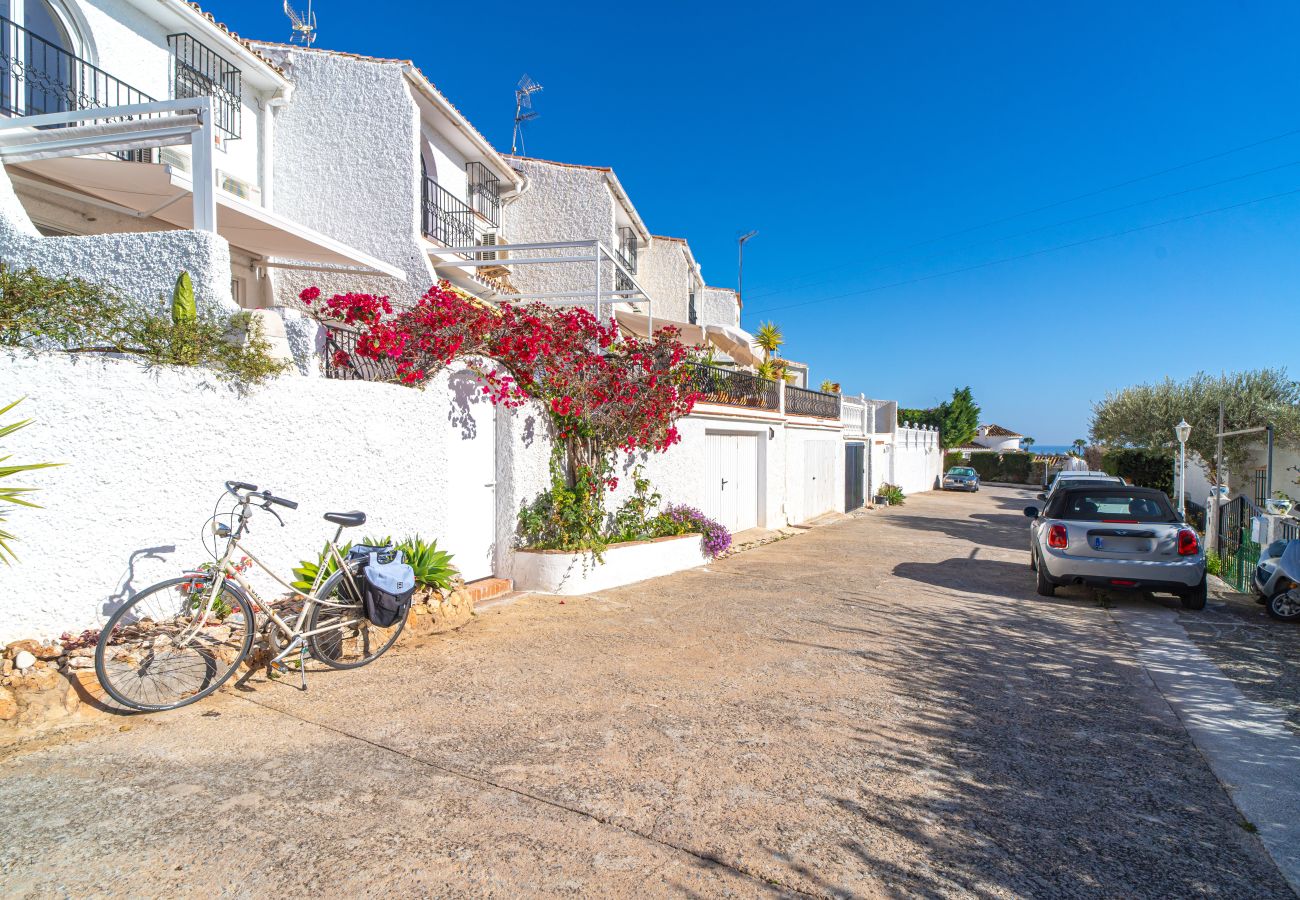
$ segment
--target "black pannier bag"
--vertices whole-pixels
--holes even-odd
[[[378,627],[387,628],[396,624],[404,618],[409,610],[415,587],[414,569],[404,563],[402,554],[399,550],[388,562],[380,562],[378,552],[371,552],[368,564],[363,569],[360,587],[366,616],[370,622]]]

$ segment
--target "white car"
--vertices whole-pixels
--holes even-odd
[[[1205,559],[1198,534],[1181,519],[1162,490],[1103,483],[1065,484],[1054,490],[1043,509],[1031,505],[1023,511],[1031,520],[1031,566],[1037,575],[1037,593],[1053,597],[1057,586],[1080,584],[1102,589],[1168,593],[1177,595],[1186,609],[1203,609],[1206,603]]]

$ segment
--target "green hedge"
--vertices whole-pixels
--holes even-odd
[[[968,465],[960,451],[950,451],[945,454],[944,463],[944,473],[954,467],[962,467]]]
[[[972,453],[968,464],[976,470],[982,481],[1003,482],[1022,484],[1040,484],[1042,479],[1041,467],[1033,463],[1033,454],[1021,451],[1010,451],[1001,453],[989,451]]]
[[[1120,448],[1106,451],[1102,458],[1102,467],[1108,474],[1117,475],[1126,479],[1135,485],[1160,489],[1172,496],[1174,492],[1172,451],[1165,451],[1140,448]]]

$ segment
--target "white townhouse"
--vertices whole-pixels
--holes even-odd
[[[0,4],[0,157],[6,177],[0,178],[0,256],[10,265],[32,265],[51,274],[77,274],[108,284],[125,295],[148,301],[169,293],[180,269],[191,271],[201,301],[224,307],[263,307],[273,303],[271,271],[342,267],[404,279],[407,273],[348,243],[328,237],[312,226],[315,214],[285,215],[277,201],[274,120],[293,103],[294,87],[276,63],[191,3],[180,0],[10,0]]]
[[[486,297],[510,291],[505,269],[489,265],[469,267],[444,264],[469,260],[471,254],[444,252],[448,249],[504,243],[502,207],[518,195],[523,181],[489,142],[411,61],[371,57],[338,51],[259,42],[251,45],[275,64],[294,85],[294,101],[275,118],[274,165],[279,207],[333,237],[381,258],[404,273],[405,285],[386,278],[358,278],[355,272],[323,278],[317,273],[277,272],[277,299],[287,301],[312,282],[327,290],[365,290],[411,301],[444,277],[471,293]]]

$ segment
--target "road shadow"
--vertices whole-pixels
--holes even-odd
[[[898,513],[891,515],[890,521],[902,526],[919,530],[940,533],[975,544],[990,546],[1006,549],[1028,551],[1029,543],[1028,520],[1022,513],[1016,514],[992,512],[977,512],[964,517],[954,518]]]

